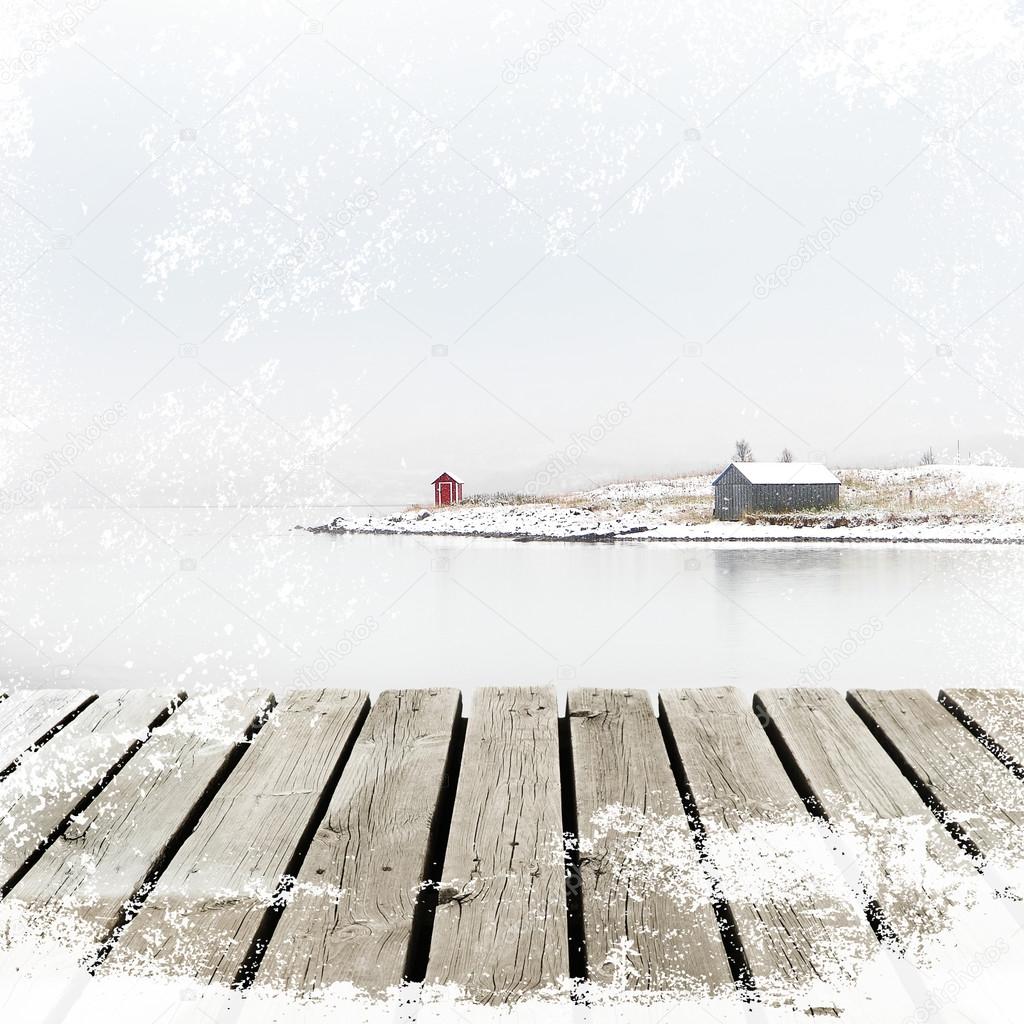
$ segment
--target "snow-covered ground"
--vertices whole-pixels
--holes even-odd
[[[838,470],[842,485],[838,506],[827,510],[782,514],[764,514],[749,522],[722,522],[711,519],[713,473],[614,483],[592,490],[548,498],[495,501],[469,498],[465,504],[438,509],[418,507],[393,515],[356,518],[339,517],[319,529],[334,532],[454,535],[543,540],[806,541],[869,541],[1024,542],[1024,468],[988,466],[923,466],[910,468]]]

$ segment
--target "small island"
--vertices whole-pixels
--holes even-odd
[[[840,485],[836,496],[823,505],[797,508],[749,508],[733,519],[715,518],[715,481],[724,475],[721,470],[653,479],[624,480],[585,491],[555,495],[503,492],[466,496],[452,502],[413,506],[400,513],[350,518],[341,515],[328,524],[309,528],[316,533],[443,535],[543,541],[755,541],[1024,543],[1024,469],[1002,466],[928,464],[894,469],[854,468],[833,470]]]

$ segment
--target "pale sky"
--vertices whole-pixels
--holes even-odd
[[[356,503],[429,500],[429,481],[445,468],[464,477],[468,491],[521,490],[552,457],[570,462],[555,490],[625,477],[723,466],[741,435],[764,460],[783,449],[837,466],[913,462],[928,445],[945,454],[993,449],[1014,463],[1024,458],[1024,358],[1019,327],[1024,306],[1024,10],[1010,2],[681,3],[580,0],[574,4],[228,2],[16,1],[3,7],[0,311],[0,488],[41,501]],[[578,459],[565,453],[615,409],[617,422]],[[29,484],[65,445],[64,462],[34,491]]]

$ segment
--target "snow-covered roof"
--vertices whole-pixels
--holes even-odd
[[[446,477],[455,482],[461,484],[465,482],[460,478],[447,471],[443,473],[431,483],[435,484]]]
[[[838,479],[827,467],[820,463],[782,462],[734,462],[713,482],[717,483],[730,467],[735,467],[751,484],[823,484],[840,483]]]

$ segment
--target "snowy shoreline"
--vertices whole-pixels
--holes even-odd
[[[672,542],[681,543],[782,543],[913,544],[970,544],[1007,545],[1024,544],[1024,526],[1009,534],[974,534],[946,532],[940,528],[904,532],[898,529],[868,533],[839,528],[779,528],[785,532],[771,533],[761,530],[741,534],[710,531],[700,533],[651,530],[641,533],[621,533],[607,532],[556,534],[470,530],[412,530],[398,527],[370,526],[349,521],[343,527],[332,524],[310,527],[295,527],[314,534],[448,537],[482,539],[511,540],[519,542],[606,543]]]
[[[844,487],[838,507],[788,516],[763,516],[770,521],[726,522],[711,520],[711,474],[612,484],[589,491],[538,500],[524,496],[506,502],[478,500],[441,508],[414,507],[395,515],[348,518],[340,515],[327,525],[300,527],[314,533],[462,537],[521,541],[603,543],[620,542],[863,543],[1024,544],[1024,470],[1005,467],[933,466],[908,469],[841,471]]]

